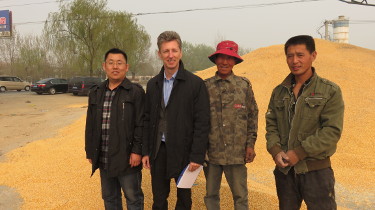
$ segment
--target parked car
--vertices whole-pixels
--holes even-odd
[[[31,86],[31,91],[38,93],[36,94],[48,93],[52,95],[58,92],[66,93],[68,90],[68,83],[66,79],[52,78],[45,78],[47,79],[43,79],[37,82]]]
[[[0,76],[0,92],[4,92],[8,90],[15,90],[19,91],[23,90],[28,91],[30,90],[30,83],[22,80],[20,78],[13,76]]]
[[[69,80],[68,88],[68,92],[72,92],[74,96],[75,95],[88,95],[91,87],[95,85],[99,85],[101,84],[103,80],[101,78],[93,77],[73,77],[73,78]]]

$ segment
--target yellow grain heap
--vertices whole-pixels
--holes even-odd
[[[375,176],[374,145],[375,107],[374,88],[371,84],[375,81],[375,51],[362,48],[347,44],[337,44],[321,40],[316,40],[318,56],[314,64],[318,74],[338,84],[342,89],[346,106],[345,115],[344,132],[338,146],[338,150],[332,159],[336,177],[336,197],[340,209],[372,209],[375,205]],[[7,160],[0,163],[0,185],[5,185],[15,189],[22,197],[24,201],[21,209],[103,209],[98,172],[90,179],[90,166],[85,158],[84,147],[84,116],[75,123],[61,130],[59,134],[54,138],[37,141],[15,150],[7,154]],[[250,207],[254,209],[277,209],[277,200],[273,177],[274,164],[265,148],[265,124],[264,115],[272,89],[283,80],[289,72],[285,59],[282,44],[258,49],[244,56],[244,62],[236,66],[234,71],[238,75],[247,77],[251,80],[260,111],[258,140],[256,146],[257,155],[254,163],[248,165],[248,180]],[[204,209],[203,197],[205,192],[205,183],[202,173],[193,189],[193,209]],[[152,200],[149,171],[144,169],[142,186],[145,194],[145,209],[151,209]],[[221,195],[222,209],[233,209],[232,201],[228,184],[223,180]],[[214,74],[215,67],[196,73],[204,79]],[[174,207],[175,199],[175,191],[171,190],[170,207]]]

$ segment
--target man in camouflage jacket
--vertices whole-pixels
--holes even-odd
[[[206,80],[206,84],[209,94],[210,99],[211,129],[209,136],[209,144],[207,156],[208,164],[204,169],[206,180],[206,195],[204,199],[206,206],[208,210],[215,210],[220,209],[219,196],[222,175],[223,171],[231,189],[234,201],[234,209],[248,209],[247,169],[245,164],[253,161],[255,156],[254,147],[257,135],[258,109],[250,81],[243,77],[236,76],[232,71],[233,66],[244,60],[237,54],[238,46],[234,41],[224,41],[218,44],[216,52],[208,58],[217,65],[217,70],[216,75]]]

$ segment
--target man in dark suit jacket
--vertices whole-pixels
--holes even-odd
[[[176,182],[183,169],[188,166],[188,170],[193,171],[200,167],[203,164],[208,142],[209,124],[209,100],[207,90],[203,80],[185,69],[181,60],[182,55],[181,46],[181,40],[178,34],[172,31],[166,31],[159,35],[158,40],[158,55],[163,62],[163,66],[159,74],[150,80],[147,85],[145,109],[145,116],[142,158],[143,166],[151,169],[153,200],[153,209],[159,209],[168,210],[168,204],[167,200],[170,190],[170,181],[173,177]],[[192,204],[191,197],[191,189],[185,189],[177,188],[177,198],[176,209],[191,209]]]

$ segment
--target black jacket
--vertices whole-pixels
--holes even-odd
[[[141,165],[130,169],[129,160],[131,153],[142,154],[142,138],[143,120],[144,102],[145,94],[143,89],[140,85],[132,83],[126,78],[119,86],[112,101],[110,121],[109,140],[109,149],[108,153],[109,157],[108,168],[108,175],[111,177],[133,173],[142,169]],[[86,124],[85,139],[86,158],[92,159],[92,175],[99,166],[99,158],[101,137],[102,115],[105,92],[108,81],[104,81],[100,86],[96,86],[91,89],[89,96]]]
[[[184,69],[182,61],[180,61],[179,69],[174,82],[172,91],[166,108],[167,112],[167,134],[166,138],[167,160],[167,174],[168,178],[177,177],[183,169],[189,162],[193,162],[203,164],[208,142],[209,124],[209,99],[206,87],[202,79],[188,71]],[[158,151],[160,140],[157,136],[163,87],[164,73],[164,66],[158,75],[152,78],[147,85],[145,109],[145,118],[143,138],[143,150],[142,155],[150,155],[150,162],[152,166]]]

